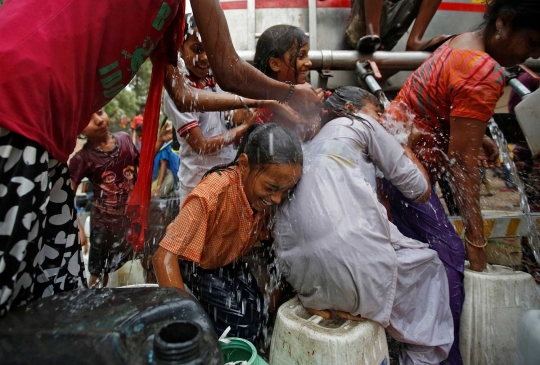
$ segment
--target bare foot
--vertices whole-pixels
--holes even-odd
[[[329,311],[325,310],[317,310],[309,308],[306,308],[307,311],[312,315],[317,315],[323,318],[324,319],[329,320],[332,318],[332,314]]]
[[[331,313],[336,316],[347,320],[359,321],[363,321],[366,319],[360,316],[354,316],[348,313],[342,311],[332,310],[331,309]]]

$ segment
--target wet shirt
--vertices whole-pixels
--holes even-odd
[[[235,156],[235,151],[232,145],[225,146],[221,150],[203,155],[194,151],[185,138],[188,132],[195,127],[199,127],[204,137],[213,137],[227,132],[227,113],[221,112],[209,112],[205,111],[193,112],[180,112],[167,92],[165,92],[164,101],[164,111],[171,121],[176,132],[180,146],[180,157],[179,180],[182,188],[189,190],[193,189],[201,180],[204,174],[211,168],[218,165],[231,163]],[[188,77],[189,86],[219,93],[224,93],[221,89],[208,78],[208,81],[203,83],[197,82],[193,79]]]
[[[117,0],[113,1],[59,0],[51,1],[29,0],[21,1],[9,0],[1,7],[0,16],[0,98],[0,126],[41,144],[56,160],[66,162],[70,153],[74,150],[77,134],[86,127],[92,114],[101,108],[126,87],[139,68],[157,46],[165,30],[176,15],[180,0]]]
[[[386,112],[403,120],[407,120],[406,114],[411,111],[414,116],[414,123],[424,134],[422,142],[417,145],[414,151],[426,166],[435,165],[444,158],[441,153],[447,153],[450,130],[450,121],[452,117],[470,118],[488,122],[494,112],[497,102],[503,93],[504,83],[503,68],[485,52],[466,50],[456,50],[449,47],[450,40],[437,49],[408,79],[398,95]]]
[[[304,149],[303,175],[296,188],[292,199],[284,201],[276,215],[276,223],[273,231],[278,262],[288,282],[293,286],[304,306],[315,309],[336,309],[377,321],[384,325],[388,325],[396,288],[397,268],[395,249],[400,247],[421,248],[427,245],[406,237],[388,220],[387,212],[378,201],[376,191],[375,167],[379,168],[387,179],[408,197],[414,199],[427,191],[428,185],[422,174],[404,154],[404,150],[395,139],[370,117],[363,115],[364,121],[337,118],[326,124],[313,140],[307,143]]]
[[[166,235],[159,246],[179,256],[179,258],[197,263],[204,269],[212,269],[225,266],[250,251],[258,238],[267,238],[267,219],[264,213],[256,212],[252,210],[242,187],[241,176],[237,166],[210,174],[199,183],[187,197],[177,218],[168,226]]]
[[[115,231],[126,228],[125,214],[128,200],[135,186],[137,175],[137,169],[139,161],[139,154],[132,142],[131,137],[125,132],[113,133],[116,144],[111,151],[101,151],[86,144],[70,161],[69,169],[73,182],[78,185],[84,177],[88,178],[93,186],[93,226]]]

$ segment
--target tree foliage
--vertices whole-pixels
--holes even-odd
[[[142,104],[145,104],[150,81],[152,65],[149,59],[141,67],[137,74],[127,87],[123,90],[112,100],[104,108],[109,117],[110,123],[110,130],[114,132],[123,129],[120,123],[124,117],[128,117],[131,120],[140,113],[140,108]],[[129,128],[129,122],[127,127]]]

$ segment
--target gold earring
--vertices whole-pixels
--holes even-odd
[[[495,37],[498,41],[501,37],[501,29],[498,29],[498,32],[496,36]]]

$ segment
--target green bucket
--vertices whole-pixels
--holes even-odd
[[[246,361],[248,365],[268,365],[257,353],[257,351],[251,342],[240,338],[226,338],[231,342],[227,344],[220,342],[222,354],[223,354],[225,364],[232,362],[233,363],[238,362],[239,365],[241,361]]]

